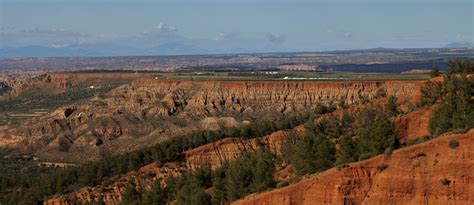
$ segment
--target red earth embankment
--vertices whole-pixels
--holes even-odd
[[[380,156],[364,161],[352,164],[347,168],[341,170],[331,169],[321,173],[315,174],[295,184],[268,192],[247,197],[232,204],[236,205],[271,204],[313,205],[318,204],[454,204],[474,204],[474,129],[471,129],[467,134],[453,134],[445,135],[424,143],[394,151],[391,156]],[[448,142],[453,139],[459,141],[459,147],[453,149],[448,146]]]

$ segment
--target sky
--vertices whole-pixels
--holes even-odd
[[[307,51],[345,50],[381,47],[397,48],[420,47],[442,47],[451,42],[466,43],[474,43],[474,1],[470,0],[0,0],[0,52],[22,53],[26,49],[36,48],[36,52],[57,50],[75,55],[135,55],[158,54],[196,54],[219,53]]]

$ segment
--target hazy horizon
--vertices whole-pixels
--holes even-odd
[[[389,48],[439,48],[451,43],[463,44],[472,47],[474,33],[473,22],[473,2],[468,0],[417,0],[385,1],[365,0],[356,2],[344,0],[329,1],[325,0],[312,1],[302,0],[293,1],[283,0],[272,1],[262,0],[251,1],[247,0],[240,1],[228,0],[222,1],[210,0],[196,1],[192,0],[158,1],[141,0],[137,1],[112,1],[108,0],[94,1],[75,1],[47,0],[41,2],[30,0],[1,0],[0,5],[0,56],[106,56],[129,55],[185,55],[247,53],[300,52],[367,49],[380,47]]]

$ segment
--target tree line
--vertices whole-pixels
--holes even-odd
[[[443,82],[436,82],[428,81],[421,90],[422,98],[418,107],[437,105],[437,107],[434,111],[429,123],[430,134],[437,135],[450,131],[468,129],[474,127],[474,104],[473,100],[474,92],[474,79],[472,76],[468,79],[468,75],[474,73],[474,64],[470,61],[451,61],[448,65],[449,69],[443,77]]]
[[[286,116],[274,121],[257,121],[251,124],[238,127],[231,127],[216,131],[198,131],[176,137],[156,145],[124,154],[108,157],[76,167],[62,169],[54,173],[31,176],[25,176],[19,179],[6,176],[2,176],[0,189],[3,194],[0,198],[0,203],[5,204],[16,204],[20,203],[31,204],[39,203],[47,197],[56,194],[66,193],[75,190],[80,187],[87,186],[97,186],[103,179],[125,173],[150,163],[157,161],[163,162],[180,161],[184,160],[184,151],[194,148],[228,137],[235,137],[249,139],[270,134],[275,131],[280,130],[290,129],[307,121],[311,115],[307,114],[295,114]]]

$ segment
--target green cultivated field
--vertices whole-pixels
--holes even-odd
[[[411,81],[418,80],[425,80],[430,78],[430,74],[409,74],[387,73],[364,73],[342,72],[315,72],[293,71],[274,71],[277,73],[255,72],[198,72],[178,73],[174,73],[163,75],[158,75],[157,79],[180,80],[208,80],[253,81],[263,80],[286,81],[373,81],[396,80],[407,80]],[[314,79],[316,78],[322,78],[320,79]]]

